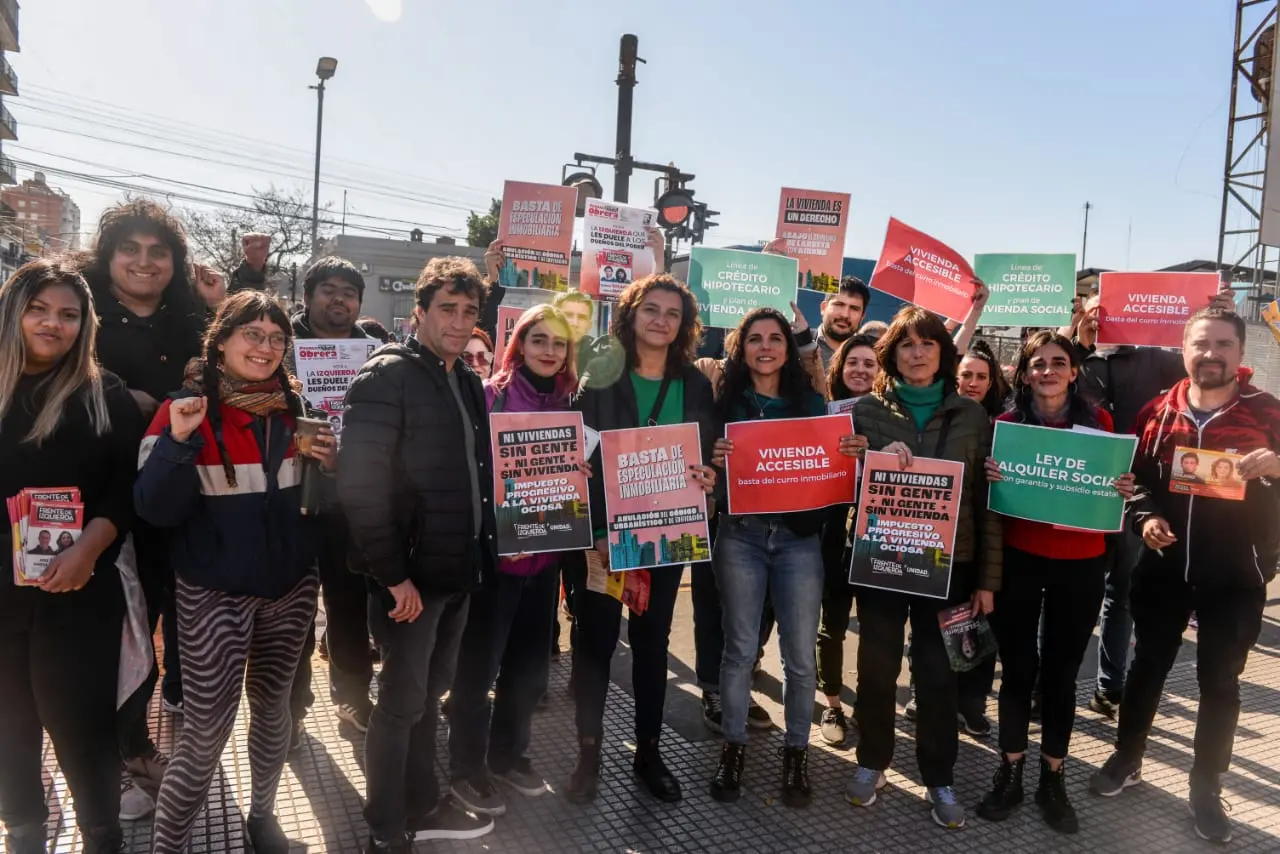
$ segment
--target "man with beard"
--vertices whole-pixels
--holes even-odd
[[[862,280],[854,276],[846,276],[841,279],[838,291],[827,296],[821,304],[821,326],[815,336],[824,373],[836,349],[859,329],[871,300],[870,290]]]
[[[1190,783],[1190,804],[1197,834],[1207,840],[1225,843],[1231,839],[1231,826],[1222,809],[1220,776],[1229,769],[1240,708],[1239,677],[1260,631],[1267,584],[1274,578],[1280,550],[1280,457],[1280,401],[1250,385],[1251,370],[1241,368],[1246,328],[1241,317],[1213,305],[1194,314],[1185,328],[1182,359],[1189,376],[1143,408],[1134,424],[1140,435],[1134,466],[1138,487],[1128,506],[1128,521],[1147,547],[1134,574],[1130,600],[1138,642],[1119,718],[1115,753],[1090,780],[1090,788],[1098,795],[1113,796],[1140,782],[1146,740],[1191,613],[1198,618],[1196,670],[1200,693]],[[1238,475],[1247,485],[1244,501],[1194,497],[1169,490],[1174,455],[1180,446],[1242,454]]]
[[[364,734],[373,706],[368,693],[374,669],[367,622],[366,589],[364,579],[349,570],[347,559],[349,540],[346,520],[337,501],[335,483],[326,477],[321,483],[320,513],[310,517],[305,528],[307,535],[315,538],[326,618],[325,636],[329,659],[330,694],[338,718]],[[305,311],[291,319],[296,339],[356,339],[367,342],[371,351],[380,344],[357,325],[366,283],[356,267],[344,259],[332,256],[319,259],[305,273],[303,287]],[[314,624],[296,672],[290,703],[294,727],[292,747],[300,745],[305,714],[314,700],[311,690],[311,656],[315,642]],[[293,353],[286,356],[292,366]]]

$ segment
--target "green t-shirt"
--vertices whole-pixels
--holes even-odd
[[[630,377],[636,398],[639,427],[648,426],[648,419],[653,410],[662,384],[662,380],[645,378],[632,371]],[[670,381],[667,393],[657,419],[657,425],[672,425],[684,422],[683,387],[683,378],[678,378]]]

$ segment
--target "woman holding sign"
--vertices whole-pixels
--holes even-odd
[[[713,439],[720,431],[714,409],[711,384],[693,364],[701,329],[697,301],[686,286],[669,275],[653,275],[632,283],[617,297],[609,332],[619,342],[626,358],[627,372],[608,387],[586,389],[576,403],[587,427],[599,431],[685,423],[700,424],[703,460],[710,459]],[[651,585],[647,610],[629,617],[628,630],[632,656],[636,750],[633,769],[652,794],[662,801],[673,802],[682,799],[680,784],[661,759],[659,747],[666,687],[669,632],[683,569],[678,565],[649,569]],[[577,638],[574,649],[573,673],[579,757],[566,791],[570,802],[587,803],[597,797],[603,717],[610,676],[610,665],[619,636],[622,602],[584,587],[578,590],[574,609]],[[603,477],[590,479],[592,521],[597,539],[595,553],[607,568],[609,557]],[[710,467],[689,465],[689,475],[710,492],[716,481]],[[592,456],[592,470],[603,472],[598,451]]]
[[[532,717],[547,680],[562,554],[546,553],[501,558],[495,583],[472,595],[466,628],[462,637],[448,711],[451,791],[455,797],[476,814],[501,815],[506,805],[493,782],[495,778],[528,797],[545,794],[547,785],[525,755],[530,744]],[[528,309],[517,321],[498,372],[484,384],[489,412],[555,412],[568,410],[577,384],[573,343],[565,316],[548,304]]]
[[[817,681],[814,647],[824,586],[824,571],[819,537],[827,513],[822,509],[784,514],[726,516],[720,524],[712,562],[722,600],[725,641],[720,677],[725,742],[710,794],[722,802],[739,798],[744,767],[751,679],[759,642],[759,628],[766,590],[772,595],[784,668],[785,745],[783,753],[782,801],[792,807],[807,806],[811,798],[807,767],[807,751],[812,715],[812,700]],[[813,390],[787,319],[773,308],[758,308],[747,314],[737,329],[716,389],[719,417],[728,422],[821,416],[827,412],[821,396]],[[728,439],[716,439],[713,464],[722,468],[735,446]],[[840,442],[840,452],[855,457],[866,444],[857,436],[844,436]]]
[[[879,587],[860,587],[857,596],[860,631],[856,716],[861,735],[857,750],[858,767],[846,787],[846,798],[857,807],[874,804],[893,756],[896,681],[901,668],[905,625],[910,622],[912,633],[912,669],[918,702],[917,758],[936,824],[948,828],[961,828],[967,819],[953,789],[953,769],[958,749],[958,687],[940,631],[939,614],[946,606],[971,601],[974,612],[989,613],[993,606],[993,592],[1000,587],[1002,541],[999,516],[986,512],[986,487],[981,468],[990,451],[991,431],[988,415],[978,403],[956,393],[957,349],[951,336],[936,314],[911,305],[900,310],[876,347],[881,370],[871,394],[859,399],[853,412],[859,432],[867,436],[871,448],[898,455],[900,468],[909,472],[916,456],[961,462],[964,468],[948,589],[945,600]]]
[[[997,638],[1003,667],[999,703],[999,734],[1002,759],[990,793],[982,801],[977,814],[992,821],[1005,820],[1023,799],[1023,774],[1033,691],[1038,673],[1042,697],[1042,722],[1040,776],[1036,799],[1047,825],[1062,833],[1078,832],[1078,820],[1066,794],[1064,763],[1074,722],[1076,678],[1095,625],[1104,593],[1106,544],[1103,533],[1070,529],[1008,516],[1004,521],[1004,577],[991,622]],[[1040,331],[1025,343],[1014,374],[1014,406],[997,421],[1069,430],[1077,426],[1097,430],[1113,431],[1111,415],[1083,397],[1077,386],[1080,364],[1070,341],[1054,331]],[[1126,498],[1133,496],[1134,476],[1126,473],[1115,482],[1115,489]],[[1003,480],[999,461],[988,458],[985,467],[989,482]],[[1036,643],[1043,609],[1043,639]]]

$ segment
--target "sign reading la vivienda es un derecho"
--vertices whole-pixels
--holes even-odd
[[[974,259],[975,274],[987,284],[990,294],[980,321],[984,325],[1017,327],[1036,326],[1062,326],[1070,322],[1076,287],[1076,258],[1074,254],[977,254]]]
[[[989,490],[989,509],[1004,515],[1075,529],[1099,532],[1113,532],[1121,529],[1125,502],[1114,486],[1115,479],[1129,471],[1137,441],[1135,436],[1080,429],[1069,430],[996,421],[991,458],[998,461],[1004,480],[991,483]]]
[[[845,241],[849,219],[850,194],[783,188],[781,194],[776,236],[786,239],[786,254],[797,259],[803,287],[826,292],[836,292],[841,277]]]
[[[698,246],[691,249],[689,266],[689,287],[699,304],[702,322],[706,326],[734,329],[746,314],[758,307],[772,307],[789,319],[792,315],[791,305],[797,300],[798,262],[785,256],[741,250],[716,249]]]
[[[706,497],[700,484],[691,477],[689,466],[702,464],[699,426],[695,423],[608,431],[601,432],[601,456],[605,489],[610,566],[613,571],[651,568],[710,560],[710,549]]]
[[[867,451],[863,464],[864,472],[853,539],[853,554],[849,578],[851,584],[941,599],[948,597],[957,522],[963,485],[964,463],[915,457],[910,468],[902,470],[897,454]]]
[[[740,515],[797,512],[849,502],[855,489],[857,460],[839,453],[840,438],[853,433],[851,415],[847,414],[820,417],[732,422],[726,425],[725,437],[734,443],[734,451],[727,456],[726,468],[728,513]]]
[[[588,549],[593,545],[587,481],[579,466],[584,459],[582,416],[577,412],[497,413],[490,414],[498,551],[502,555]]]

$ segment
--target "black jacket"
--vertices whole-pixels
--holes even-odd
[[[642,417],[647,419],[649,413],[639,414],[629,371],[606,388],[586,388],[575,402],[574,408],[582,413],[585,425],[598,431],[643,427]],[[710,381],[695,367],[691,365],[683,369],[683,422],[699,424],[703,465],[710,465],[715,439],[722,437],[724,425],[715,414],[714,396]],[[599,446],[590,460],[595,474],[589,481],[592,523],[594,531],[599,532],[607,528],[604,483],[601,475],[603,468]]]
[[[1076,338],[1073,342],[1083,366],[1078,380],[1082,392],[1094,403],[1106,409],[1112,416],[1116,433],[1129,434],[1143,426],[1135,423],[1138,413],[1146,404],[1170,389],[1186,375],[1180,353],[1154,348],[1139,348],[1124,346],[1105,354],[1083,347]]]
[[[266,282],[265,270],[260,271],[250,267],[246,261],[242,261],[233,273],[227,287],[228,296],[239,291],[252,289],[257,290],[262,290]]]
[[[126,308],[105,288],[94,288],[94,297],[100,325],[96,339],[97,357],[103,367],[119,376],[130,390],[142,391],[161,402],[182,387],[186,363],[201,353],[207,316],[193,304],[165,300],[155,314],[145,318],[137,316]]]
[[[350,526],[352,567],[390,588],[410,578],[420,591],[446,594],[476,590],[497,564],[490,437],[483,387],[478,377],[459,359],[454,365],[474,430],[477,464],[483,509],[481,530],[475,530],[469,468],[462,431],[465,423],[449,387],[444,362],[412,338],[406,345],[391,344],[381,347],[358,373],[347,395],[337,493]]]

